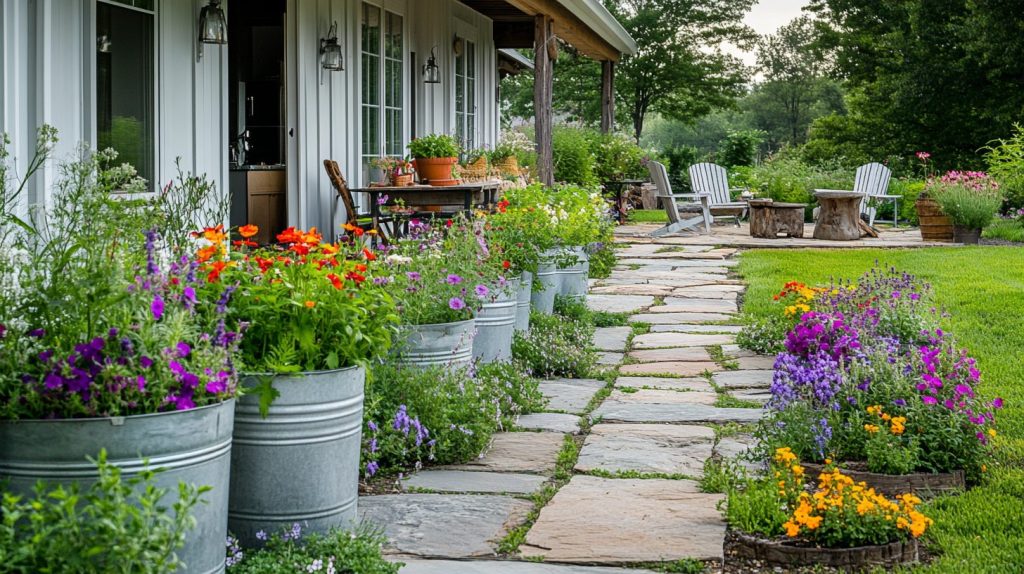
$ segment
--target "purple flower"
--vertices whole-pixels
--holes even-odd
[[[389,196],[386,194],[382,194],[382,195],[378,197],[377,202],[378,205],[385,205],[389,199]]]
[[[267,533],[263,530],[259,530],[255,535],[258,540],[262,541],[266,541],[268,538]]]
[[[378,430],[378,426],[372,421],[368,421],[367,424],[368,429],[373,432],[377,432]]]
[[[992,407],[995,409],[1002,409],[1003,407],[1003,399],[999,397],[998,397],[992,401]]]
[[[150,368],[152,366],[153,362],[149,357],[142,355],[139,360],[141,366],[146,369]]]
[[[366,469],[366,473],[367,477],[372,477],[378,472],[379,468],[379,464],[375,461],[371,461],[367,463]]]
[[[936,398],[932,396],[928,395],[923,395],[921,398],[922,402],[927,405],[934,405],[938,402]]]
[[[421,277],[420,273],[413,271],[408,271],[410,272],[406,272],[407,278],[412,281],[418,281],[422,278]]]
[[[193,309],[197,301],[196,290],[192,287],[185,287],[183,290],[181,299],[185,306],[189,310]]]
[[[37,328],[29,331],[28,336],[35,338],[40,338],[45,336],[46,331],[41,328]]]
[[[138,391],[144,391],[147,382],[145,377],[141,375],[139,375],[136,379],[136,383]]]
[[[479,284],[474,289],[476,295],[481,298],[488,296],[489,290],[485,285]]]
[[[461,283],[463,279],[459,275],[453,274],[449,274],[446,279],[445,282],[451,285],[456,285]]]
[[[155,295],[150,307],[154,320],[158,321],[162,318],[164,311],[164,301],[159,295]]]
[[[176,344],[177,356],[183,358],[188,357],[191,352],[191,348],[189,344],[183,341]]]
[[[454,297],[449,300],[449,307],[453,310],[459,311],[466,307],[465,303],[460,297]]]
[[[906,402],[903,398],[898,398],[893,401],[893,404],[897,406],[904,407],[908,404]]]

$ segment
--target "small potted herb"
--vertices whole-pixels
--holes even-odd
[[[458,158],[461,152],[461,147],[455,137],[445,134],[433,134],[412,140],[408,145],[409,152],[415,159],[415,167],[420,176],[422,182],[437,186],[448,185],[454,185],[458,183],[453,171],[458,162]]]

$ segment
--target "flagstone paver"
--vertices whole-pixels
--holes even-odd
[[[588,308],[594,311],[601,311],[615,313],[633,313],[650,306],[654,303],[654,297],[649,295],[611,295],[589,294],[586,301]]]
[[[542,510],[520,549],[525,557],[544,557],[545,562],[572,562],[590,564],[617,564],[656,561],[669,561],[687,558],[719,561],[722,557],[725,524],[716,506],[722,495],[700,493],[696,482],[681,480],[646,479],[609,479],[579,475],[573,477]]]
[[[465,558],[493,556],[498,541],[513,527],[521,523],[533,505],[530,501],[508,496],[483,495],[403,494],[360,497],[358,504],[360,518],[381,527],[389,541],[385,548],[390,552],[426,557]]]
[[[599,470],[615,473],[633,471],[643,473],[678,474],[696,477],[701,475],[705,461],[712,456],[714,432],[710,427],[689,425],[641,424],[598,424],[593,427],[582,448],[575,469],[580,472]]]
[[[594,287],[589,291],[593,294],[624,295],[636,295],[665,296],[672,295],[678,288],[674,286],[669,286],[638,283],[639,284],[627,283],[629,284],[605,285],[599,285]]]
[[[775,357],[763,356],[753,356],[751,357],[740,357],[735,360],[739,369],[746,370],[769,370],[774,368]]]
[[[558,413],[532,413],[534,414],[521,415],[517,421],[516,426],[522,429],[577,434],[580,430],[580,421],[577,415]]]
[[[593,347],[598,350],[609,352],[622,352],[626,350],[626,344],[633,328],[626,326],[621,327],[607,327],[595,329],[593,341]]]
[[[539,385],[540,391],[548,400],[547,410],[562,411],[575,414],[580,414],[590,401],[597,391],[604,387],[606,383],[593,379],[555,379],[547,381],[542,381]]]
[[[402,481],[403,490],[424,489],[438,492],[512,494],[529,494],[537,490],[547,481],[547,477],[527,474],[446,470],[426,470],[415,473]]]
[[[664,307],[675,308],[680,312],[686,311],[691,312],[706,312],[729,313],[735,314],[739,311],[735,300],[690,298],[669,297],[664,299]],[[652,310],[660,307],[653,307]]]
[[[702,313],[680,312],[673,312],[671,313],[646,313],[633,315],[629,317],[629,322],[634,322],[654,324],[678,324],[708,322],[727,321],[735,319],[733,315],[718,313]]]
[[[403,559],[399,560],[406,565],[401,569],[401,574],[654,574],[652,571],[609,567],[599,567],[572,565],[562,565],[515,561],[483,561],[479,560],[465,561]]]
[[[652,375],[665,375],[679,377],[686,377],[699,375],[707,371],[712,372],[722,370],[721,366],[713,362],[691,362],[673,361],[671,362],[657,362],[623,365],[619,370],[620,374],[637,376]]]
[[[740,347],[736,344],[732,343],[722,345],[722,351],[725,356],[734,358],[759,356],[754,352]]]
[[[731,389],[768,388],[772,381],[773,370],[734,370],[732,371],[722,371],[713,375],[713,382],[720,387]]]
[[[616,389],[602,404],[606,405],[639,403],[652,404],[691,404],[714,405],[718,397],[718,393],[706,391],[702,392],[696,391],[683,391],[664,389],[641,389],[634,392],[624,392]]]
[[[669,347],[701,347],[731,344],[734,340],[734,336],[717,334],[696,334],[669,332],[662,333],[649,333],[635,336],[632,342],[634,349],[651,349]]]
[[[614,387],[665,389],[677,391],[714,392],[714,389],[706,379],[697,377],[683,378],[655,377],[621,376],[616,379]]]
[[[669,332],[692,333],[722,333],[733,334],[738,333],[742,330],[742,326],[738,325],[727,325],[680,324],[676,325],[650,325],[650,332]]]
[[[597,357],[597,364],[603,366],[614,366],[620,364],[624,357],[624,353],[606,352],[598,352]]]
[[[537,432],[505,432],[495,434],[492,438],[492,443],[483,456],[465,464],[449,466],[448,470],[479,470],[499,472],[530,473],[549,475],[554,472],[555,461],[563,443],[563,436],[557,433]]]
[[[698,404],[627,403],[612,403],[606,402],[594,411],[593,416],[605,422],[654,422],[677,423],[715,423],[736,422],[745,423],[758,421],[761,414],[761,409],[733,408],[721,408]]]
[[[710,355],[706,349],[702,347],[675,347],[669,348],[631,351],[628,356],[632,359],[643,362],[695,361],[700,362],[711,362],[712,360]]]

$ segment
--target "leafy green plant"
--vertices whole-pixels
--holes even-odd
[[[381,549],[386,540],[381,531],[364,524],[351,531],[333,530],[325,534],[316,533],[303,535],[300,523],[292,527],[266,536],[266,545],[258,550],[241,549],[233,538],[228,539],[227,572],[231,574],[276,574],[288,572],[303,573],[310,572],[376,574],[397,574],[404,564],[400,562],[389,562],[382,557]]]
[[[446,134],[432,134],[414,139],[407,146],[411,156],[418,158],[441,158],[458,157],[461,152],[461,147],[457,139],[453,136]]]
[[[1003,190],[1005,199],[1003,207],[1004,212],[1011,212],[1024,206],[1024,125],[1014,124],[1013,134],[1009,138],[995,140],[986,147],[985,159],[987,163],[989,172],[1000,184]]]
[[[594,158],[594,173],[599,182],[613,181],[617,180],[646,178],[648,173],[643,161],[646,153],[631,139],[623,135],[610,133],[608,134],[592,133],[589,139],[590,150]]]
[[[945,215],[949,216],[955,226],[973,229],[982,229],[990,223],[1002,205],[1003,197],[997,182],[984,173],[978,172],[962,172],[952,171],[939,178],[930,179],[925,190],[939,205]]]
[[[568,127],[559,127],[554,130],[552,138],[554,175],[555,181],[583,186],[593,186],[599,183],[595,171],[595,162],[586,133],[579,129]]]
[[[783,525],[787,519],[787,515],[783,508],[783,500],[776,485],[766,480],[746,480],[743,484],[728,491],[725,516],[730,525],[744,532],[769,536],[776,536],[783,533]]]
[[[98,475],[96,482],[84,490],[76,483],[68,487],[37,484],[33,497],[23,498],[4,491],[0,500],[0,574],[31,574],[43,572],[72,572],[84,574],[99,574],[144,572],[156,574],[175,572],[181,565],[175,551],[183,546],[187,532],[196,526],[191,511],[209,489],[180,483],[175,501],[168,503],[165,499],[167,489],[156,487],[153,480],[158,472],[147,468],[131,478],[123,479],[121,470],[108,462],[105,451],[101,451],[95,462]]]
[[[530,331],[515,333],[512,348],[513,358],[532,374],[543,377],[551,377],[562,376],[579,378],[588,376],[596,363],[596,355],[590,348],[594,327],[588,323],[559,315],[550,315],[538,313],[531,313]]]
[[[743,166],[749,166],[755,163],[758,148],[768,134],[760,130],[734,130],[729,132],[720,144],[718,159],[720,163],[728,167]]]

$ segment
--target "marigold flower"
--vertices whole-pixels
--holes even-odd
[[[800,529],[799,525],[796,524],[791,521],[786,521],[783,526],[786,530],[787,536],[792,537],[796,537],[799,533]]]
[[[259,230],[258,226],[252,224],[248,224],[242,226],[238,228],[238,232],[243,238],[248,239],[256,235]]]
[[[314,308],[316,304],[316,302],[311,300],[307,300],[304,304],[306,308]]]

